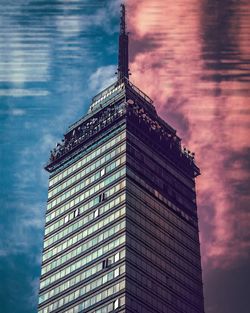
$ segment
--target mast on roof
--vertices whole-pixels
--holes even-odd
[[[122,80],[125,76],[128,80],[129,79],[128,56],[128,34],[126,31],[126,14],[125,5],[121,3],[121,13],[120,26],[119,43],[119,47],[118,66],[118,80]]]

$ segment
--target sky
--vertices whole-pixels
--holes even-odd
[[[205,304],[206,313],[248,313],[250,282],[250,218],[249,205],[250,159],[249,120],[250,72],[250,3],[246,0],[164,0],[127,0],[128,28],[130,35],[130,66],[132,82],[152,98],[160,116],[176,129],[185,146],[196,154],[196,161],[203,174],[197,178],[197,190]],[[0,218],[0,313],[32,313],[36,310],[48,182],[48,175],[43,168],[49,157],[49,152],[61,138],[67,127],[85,114],[93,96],[116,79],[115,75],[117,60],[117,44],[119,24],[119,0],[0,0],[0,131],[1,135],[0,170],[1,203]]]

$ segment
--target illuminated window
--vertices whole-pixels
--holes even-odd
[[[105,168],[103,168],[100,172],[100,176],[103,176],[105,173]]]
[[[115,262],[119,261],[119,251],[116,255],[115,253]]]
[[[68,214],[66,217],[65,215],[64,222],[65,223],[67,223],[69,219],[69,218]]]
[[[114,310],[118,308],[119,306],[119,299],[117,299],[114,301],[113,308]]]
[[[76,209],[74,212],[74,217],[77,217],[79,214],[79,209]]]

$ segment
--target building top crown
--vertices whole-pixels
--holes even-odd
[[[83,149],[87,143],[95,137],[100,135],[107,127],[111,127],[115,123],[122,119],[126,120],[134,116],[135,123],[138,122],[144,125],[145,130],[150,130],[150,135],[161,141],[161,145],[171,150],[171,154],[177,159],[181,158],[183,164],[194,169],[194,176],[199,175],[199,170],[194,163],[194,154],[181,146],[181,140],[176,134],[176,130],[158,116],[152,100],[129,80],[128,57],[128,35],[126,31],[125,12],[125,6],[121,4],[121,16],[119,40],[118,77],[117,81],[99,93],[94,97],[86,115],[69,127],[63,138],[51,152],[50,160],[45,167],[49,172],[53,172],[68,160],[72,158]]]

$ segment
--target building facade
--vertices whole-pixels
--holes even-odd
[[[195,178],[200,172],[194,161],[194,155],[182,148],[181,141],[175,130],[158,116],[151,99],[129,81],[128,60],[128,39],[125,27],[125,9],[122,5],[121,26],[119,45],[118,81],[94,97],[86,116],[70,126],[61,143],[52,151],[46,170],[50,172],[43,255],[38,308],[38,313],[59,312],[75,313],[80,312],[102,313],[106,312],[175,313],[204,313],[202,278],[195,187]]]

